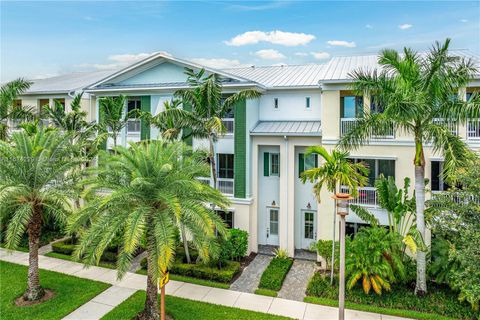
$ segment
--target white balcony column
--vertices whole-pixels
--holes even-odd
[[[468,119],[465,123],[461,123],[458,127],[458,135],[460,138],[465,140],[468,139],[467,131],[468,121]],[[460,88],[458,94],[459,98],[463,101],[466,101],[466,88]]]
[[[287,251],[290,257],[294,257],[295,251],[295,182],[296,176],[295,165],[295,161],[297,161],[295,154],[295,149],[296,145],[292,139],[289,138],[287,146],[287,174],[287,198],[287,221]]]
[[[251,178],[252,177],[251,185],[252,189],[253,201],[250,211],[249,228],[249,250],[254,252],[258,252],[258,189],[258,180],[259,170],[258,166],[259,152],[258,153],[259,146],[257,141],[253,138],[252,153],[252,173]]]
[[[289,163],[288,152],[288,147],[289,141],[287,136],[284,140],[279,146],[280,152],[280,176],[279,197],[280,201],[279,220],[279,248],[287,250],[289,256],[293,256],[293,252],[290,250],[291,245],[288,240],[289,228],[290,230],[289,223],[290,224],[288,212],[289,204],[290,201],[288,192],[289,186],[289,167],[293,164]]]

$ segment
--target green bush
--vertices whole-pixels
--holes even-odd
[[[224,263],[222,269],[217,268],[202,264],[189,264],[183,263],[177,260],[172,266],[170,270],[171,273],[174,274],[192,277],[202,279],[216,281],[224,283],[229,283],[233,278],[240,270],[240,262],[228,261]]]
[[[228,235],[226,239],[220,238],[219,241],[220,249],[220,253],[217,261],[212,264],[219,264],[220,266],[224,263],[229,260],[239,261],[241,259],[247,254],[248,248],[248,232],[238,229],[230,229]]]
[[[276,291],[279,291],[281,288],[284,280],[293,263],[292,259],[273,258],[268,266],[263,273],[260,280],[259,288],[264,289],[268,289]]]
[[[72,255],[75,248],[76,244],[72,243],[71,237],[67,239],[63,240],[52,243],[52,248],[53,252],[54,252],[66,255]],[[106,250],[103,254],[100,261],[116,263],[117,259],[117,253],[112,251]]]
[[[457,301],[457,293],[453,291],[447,286],[429,282],[428,285],[428,294],[424,297],[417,297],[414,293],[414,287],[402,284],[398,284],[389,292],[383,292],[382,295],[366,295],[363,291],[361,287],[357,286],[351,290],[347,290],[345,299],[348,302],[392,309],[408,310],[439,315],[456,319],[473,319],[475,313],[470,308],[469,304]],[[320,273],[315,273],[308,284],[307,291],[307,296],[312,296],[334,300],[338,300],[338,285],[331,286],[329,276],[325,276]]]

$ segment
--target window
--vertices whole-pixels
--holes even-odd
[[[279,210],[277,209],[271,209],[269,210],[270,218],[269,216],[270,220],[269,226],[270,228],[270,235],[278,235],[279,214]]]
[[[218,177],[220,178],[233,179],[234,177],[234,155],[232,154],[219,154],[217,155],[218,159]]]
[[[318,167],[318,156],[315,154],[309,154],[311,155],[307,156],[306,157],[304,153],[299,153],[299,178],[303,171]]]
[[[231,211],[225,211],[217,210],[216,213],[220,216],[227,226],[230,229],[234,227],[234,223],[233,212]]]
[[[395,160],[371,159],[352,159],[356,163],[363,162],[365,166],[369,169],[368,178],[368,186],[372,188],[375,184],[375,182],[382,174],[386,178],[390,176],[395,177]]]
[[[370,226],[369,224],[361,223],[355,223],[347,222],[346,225],[346,234],[347,236],[351,236],[353,238],[360,229],[366,227]]]
[[[279,160],[279,154],[275,153],[271,153],[270,156],[270,174],[273,176],[279,176],[280,163]]]
[[[306,110],[307,108],[309,111],[310,107],[310,97],[306,97],[305,100],[306,105],[305,103]]]
[[[141,111],[141,100],[137,98],[133,98],[135,99],[129,99],[127,103],[127,113],[129,114],[134,111],[137,110]]]
[[[65,99],[63,98],[58,98],[60,99],[56,99],[52,100],[54,101],[54,106],[57,106],[58,104],[62,106],[63,106],[63,110],[65,110]]]
[[[278,109],[279,107],[279,103],[278,98],[274,98],[274,109]]]
[[[22,107],[22,101],[21,99],[18,99],[14,100],[14,107],[19,108],[17,107]]]
[[[443,168],[443,161],[431,161],[431,190],[434,191],[444,191],[449,189],[451,187],[444,180],[442,174],[444,169]]]
[[[341,118],[357,118],[362,116],[363,112],[363,97],[359,96],[345,96],[340,98],[341,100]]]
[[[46,106],[49,106],[50,105],[49,100],[50,99],[39,99],[38,102],[38,106],[40,110],[44,110],[42,109]]]
[[[374,96],[371,97],[370,106],[370,112],[373,114],[379,113],[383,113],[384,111],[384,107],[379,103],[379,99]]]

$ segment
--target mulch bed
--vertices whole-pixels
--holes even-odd
[[[18,306],[29,306],[41,303],[46,301],[54,297],[55,296],[55,292],[49,289],[44,289],[45,293],[43,297],[41,299],[32,301],[28,300],[24,300],[24,299],[23,295],[16,299],[15,301],[15,305]]]

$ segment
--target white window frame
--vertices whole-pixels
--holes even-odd
[[[269,172],[270,176],[279,176],[280,174],[280,154],[278,153],[270,153],[269,156],[270,157]],[[278,156],[278,163],[277,168],[278,166],[278,171],[277,173],[273,173],[272,166],[273,168],[273,157],[274,155]]]

